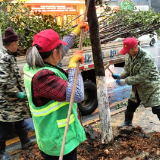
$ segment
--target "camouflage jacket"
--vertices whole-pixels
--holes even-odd
[[[2,47],[2,48],[0,51],[0,121],[7,122],[13,122],[22,120],[25,118],[29,118],[30,116],[29,108],[27,104],[28,104],[26,100],[23,99],[23,100],[18,99],[13,101],[14,100],[10,98],[14,98],[18,92],[19,91],[23,91],[22,83],[21,78],[15,57],[4,47]]]
[[[139,47],[139,51],[135,59],[131,59],[133,58],[127,54],[125,58],[125,62],[124,71],[120,74],[121,78],[125,78],[125,80],[128,85],[132,85],[132,90],[130,98],[131,101],[137,102],[136,91],[137,91],[142,104],[146,107],[150,107],[159,106],[160,104],[160,82],[158,69],[155,63],[154,59],[151,54],[147,51]]]

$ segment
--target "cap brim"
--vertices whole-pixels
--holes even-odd
[[[128,53],[129,49],[127,49],[123,48],[123,49],[120,50],[122,51],[118,52],[122,55],[126,55]]]
[[[60,39],[60,44],[67,45],[69,44],[64,41],[61,41]]]

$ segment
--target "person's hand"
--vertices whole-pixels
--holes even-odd
[[[77,36],[80,35],[81,31],[81,28],[84,28],[84,32],[88,31],[89,30],[88,23],[84,22],[86,21],[85,20],[81,21],[79,24],[78,22],[78,26],[71,32],[73,33]]]
[[[83,21],[81,21],[78,25],[82,28],[84,28],[84,32],[88,31],[89,29],[89,28],[87,21],[86,23],[84,19]]]
[[[20,99],[24,99],[26,96],[27,95],[23,92],[17,92],[19,93],[15,96]]]
[[[111,76],[115,79],[120,79],[120,76],[118,74],[114,74]]]
[[[117,82],[117,84],[121,86],[124,86],[126,84],[125,79],[119,79],[115,81]]]
[[[70,59],[68,69],[71,68],[76,68],[78,60],[79,61],[80,61],[82,65],[84,61],[84,57],[82,53],[84,52],[82,50],[78,50],[80,51],[75,52]]]

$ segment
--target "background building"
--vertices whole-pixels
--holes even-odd
[[[156,11],[154,12],[160,12],[160,0],[130,0],[136,5],[137,9],[146,10],[150,9],[148,8],[152,8]],[[122,0],[106,0],[106,1],[110,2],[110,5],[113,6],[113,7],[117,5],[117,2],[121,3]]]
[[[146,0],[131,0],[135,5],[138,11],[139,10],[147,10],[145,11],[149,10],[150,6],[150,1]],[[113,8],[117,6],[117,3],[121,3],[123,1],[121,0],[107,0],[110,4],[111,8]]]
[[[31,12],[36,12],[38,11],[46,15],[51,15],[56,18],[55,19],[55,20],[59,26],[60,24],[61,26],[66,24],[72,20],[76,17],[84,13],[85,9],[85,0],[24,0],[26,1],[25,3],[27,7],[31,8]],[[72,25],[74,25],[78,23],[78,22],[82,20],[83,16],[82,16],[76,20],[72,22]],[[11,2],[17,2],[15,1],[17,0],[13,1]]]

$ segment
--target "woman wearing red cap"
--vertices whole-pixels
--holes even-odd
[[[82,27],[88,30],[88,26],[85,22],[81,22],[78,26],[71,34],[67,36],[61,41],[58,34],[54,30],[50,29],[42,31],[34,36],[33,47],[28,50],[27,59],[27,63],[24,68],[24,79],[25,87],[28,99],[33,120],[37,139],[37,142],[41,152],[42,157],[46,160],[58,160],[59,158],[62,142],[67,119],[67,116],[74,78],[75,73],[76,69],[76,63],[80,60],[82,64],[84,59],[83,54],[80,54],[84,51],[78,51],[73,54],[70,60],[68,68],[68,74],[62,69],[57,66],[59,62],[69,50],[73,44],[75,39],[75,36],[79,34]],[[64,152],[64,160],[76,160],[77,156],[76,147],[82,142],[86,140],[85,132],[81,124],[77,106],[77,103],[81,102],[84,98],[84,93],[83,80],[80,72],[79,73],[75,96],[71,114]]]

